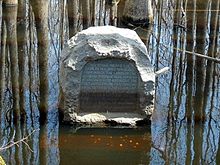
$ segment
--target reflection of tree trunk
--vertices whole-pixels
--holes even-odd
[[[203,147],[202,143],[203,145],[203,131],[204,133],[203,126],[199,124],[197,125],[195,125],[194,130],[194,145],[193,149],[195,153],[193,161],[192,165],[193,164],[205,164],[202,161],[202,156],[203,152],[202,151]]]
[[[90,0],[79,0],[83,2],[81,2],[82,7],[83,21],[83,29],[87,29],[90,25]]]
[[[48,101],[48,90],[49,86],[48,81],[48,50],[49,46],[48,33],[48,1],[46,0],[31,0],[32,9],[33,9],[35,17],[36,28],[37,32],[38,46],[38,52],[39,68],[40,90],[40,101],[39,105],[40,113],[40,120],[41,124],[45,123],[47,119]]]
[[[210,24],[210,31],[209,38],[210,42],[209,44],[208,55],[212,57],[215,57],[216,52],[217,54],[217,49],[216,44],[218,41],[217,36],[217,32],[219,12],[219,2],[220,0],[213,2],[212,3],[212,7],[211,9],[213,10],[211,15]],[[207,61],[206,72],[205,88],[204,91],[205,95],[204,96],[204,111],[205,111],[209,94],[210,92],[210,84],[212,84],[212,79],[216,79],[215,78],[213,75],[214,69],[214,65],[215,65],[213,61],[209,60]],[[215,89],[212,90],[215,91]],[[210,105],[209,102],[208,105]]]
[[[186,72],[186,94],[187,92],[186,101],[186,106],[185,104],[186,112],[186,118],[188,122],[192,122],[190,121],[193,120],[193,83],[194,72],[193,71],[195,66],[194,65],[194,57],[195,56],[190,55],[186,56],[187,63]],[[187,24],[187,29],[189,29],[189,31],[187,33],[186,42],[187,40],[186,50],[190,50],[190,51],[194,52],[194,46],[195,38],[192,38],[193,34],[195,34],[196,18],[196,1],[195,0],[191,1],[188,1],[188,6],[190,11],[190,7],[193,6],[193,13],[187,12],[186,15],[188,21]],[[193,128],[193,124],[191,123],[192,124],[188,127],[187,136],[187,141],[186,160],[185,164],[192,164],[193,158],[191,150],[192,146],[191,146],[194,139],[193,140],[193,135],[194,131]],[[191,30],[191,34],[190,32]]]
[[[220,162],[220,132],[219,134],[219,140],[218,145],[219,143],[218,148],[218,149],[216,157],[216,162]]]
[[[205,76],[205,60],[201,58],[197,57],[195,62],[196,80],[196,84],[194,106],[195,110],[194,112],[194,116],[195,122],[197,121],[201,122],[204,121],[205,117],[205,113],[203,109],[204,101],[204,96]],[[203,1],[197,1],[197,21],[196,30],[197,28],[196,39],[196,44],[197,52],[205,55],[206,53],[205,49],[206,49],[206,34],[208,15],[208,8],[209,2],[204,3]],[[203,149],[201,141],[204,131],[203,129],[199,129],[199,134],[196,129],[195,127],[194,132],[194,136],[197,135],[199,136],[193,138],[195,139],[194,144],[195,158],[193,162],[194,164],[198,164],[199,162],[203,164],[202,160],[202,155]],[[198,12],[199,11],[205,11],[203,12]]]
[[[18,59],[17,40],[17,31],[16,27],[17,23],[17,5],[12,5],[14,6],[6,6],[4,7],[5,11],[4,11],[7,30],[7,44],[9,48],[10,60],[11,78],[12,87],[13,99],[13,108],[14,122],[16,122],[18,121],[20,116],[19,99],[19,92],[18,73]]]
[[[78,0],[67,0],[68,6],[68,14],[69,30],[69,36],[70,38],[76,34],[77,33],[78,17]]]
[[[4,74],[5,70],[5,55],[6,51],[5,53],[6,49],[6,27],[4,22],[3,21],[2,27],[1,42],[1,48],[0,63],[0,112],[1,114],[2,104],[3,106],[4,90],[5,78]]]
[[[31,114],[31,120],[34,116],[33,112],[32,97],[32,92],[33,76],[33,66],[32,61],[33,61],[32,57],[34,46],[33,47],[34,34],[33,29],[34,27],[32,9],[31,5],[29,5],[29,49],[28,64],[28,68],[29,84],[29,102]]]
[[[195,121],[203,121],[205,116],[204,113],[205,113],[203,110],[204,99],[204,95],[205,75],[205,60],[202,58],[198,57],[197,56],[195,65],[196,75],[196,88],[195,95],[198,97],[195,97]],[[204,3],[203,1],[199,2],[197,0],[197,11],[203,10],[204,11],[205,9],[205,12],[197,12],[197,33],[196,44],[197,52],[201,54],[207,54],[205,53],[206,41],[206,32],[207,26],[206,28],[208,18],[207,17],[207,7],[209,3]]]
[[[34,162],[30,162],[31,156],[34,152],[30,152],[29,148],[27,146],[23,144],[22,147],[22,160],[24,165],[34,164]],[[26,123],[25,122],[22,126],[21,124],[21,128],[22,132],[21,130],[22,133],[22,137],[25,137],[29,135],[31,133],[29,133],[31,130],[28,131],[28,130],[27,126],[28,127]],[[30,146],[31,142],[29,141],[32,141],[33,137],[29,137],[28,141],[27,142],[31,149],[33,150],[34,149]]]
[[[2,0],[0,0],[0,43],[1,41],[1,37],[2,23]],[[1,46],[1,42],[0,44]]]
[[[25,109],[25,104],[24,91],[25,73],[25,61],[26,43],[26,35],[27,37],[26,30],[26,0],[19,0],[18,9],[18,23],[17,27],[18,35],[18,55],[19,73],[19,81],[20,99],[20,104],[21,116],[21,120],[24,121],[25,119],[26,114]]]
[[[15,146],[15,160],[16,164],[23,164],[22,161],[22,148],[23,144],[22,143],[20,144]],[[18,123],[15,127],[15,141],[18,141],[22,138],[21,133],[21,125]]]
[[[193,112],[193,80],[194,74],[193,70],[195,66],[194,61],[194,56],[190,55],[186,56],[187,60],[186,77],[186,94],[187,92],[186,101],[186,115],[187,121],[191,121]],[[190,7],[193,6],[193,13],[187,12],[186,15],[188,21],[187,24],[187,29],[189,29],[191,30],[187,32],[187,36],[186,40],[187,40],[186,50],[190,50],[190,51],[194,52],[195,38],[192,38],[193,34],[195,34],[196,18],[196,1],[194,0],[193,1],[189,1],[188,5],[189,11],[191,10]],[[191,33],[189,32],[192,31]]]
[[[40,154],[39,152],[40,156],[39,154],[40,158],[40,164],[44,165],[45,163],[45,165],[49,163],[48,158],[49,160],[48,151],[48,129],[46,124],[44,127],[43,125],[40,129],[40,133],[39,137],[40,135],[39,144],[39,148]]]

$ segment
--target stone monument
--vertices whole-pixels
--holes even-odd
[[[78,33],[68,41],[67,47],[63,50],[61,59],[59,78],[60,76],[60,91],[59,104],[60,116],[64,122],[72,123],[76,122],[93,124],[108,123],[114,122],[114,123],[135,125],[140,121],[149,121],[154,108],[154,95],[155,91],[154,86],[155,78],[155,74],[149,58],[147,50],[144,44],[138,36],[133,30],[118,28],[111,26],[102,26],[100,27],[91,27]]]

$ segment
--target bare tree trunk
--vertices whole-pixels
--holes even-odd
[[[91,24],[92,26],[96,26],[97,22],[96,24],[96,13],[97,9],[96,8],[97,4],[97,0],[90,0],[91,11],[90,9],[91,13],[90,11],[91,15]]]
[[[38,51],[39,71],[39,76],[40,84],[39,88],[40,92],[40,100],[39,104],[40,116],[40,123],[43,124],[45,123],[47,119],[48,101],[49,84],[48,81],[48,51],[49,47],[48,30],[48,0],[31,0],[31,2],[32,8],[34,12],[36,28],[37,32],[38,46]]]
[[[99,0],[99,21],[98,25],[101,26],[105,25],[104,24],[103,10],[105,13],[105,1],[107,0]]]
[[[88,29],[86,28],[90,27],[91,22],[90,19],[90,0],[81,0],[82,2],[81,3],[82,7],[83,21],[83,29]]]
[[[118,4],[120,0],[112,0],[110,4],[109,3],[110,7],[110,24],[114,26],[117,26],[117,16],[118,8]]]
[[[18,56],[17,37],[17,5],[11,5],[7,6],[7,4],[4,8],[4,17],[6,22],[7,34],[7,44],[9,48],[10,60],[11,79],[12,86],[13,102],[13,111],[14,123],[17,123],[20,119],[19,97],[19,92],[18,73]]]
[[[77,25],[78,27],[78,7],[79,5],[78,0],[67,0],[68,9],[68,13],[69,29],[69,38],[70,38],[76,34],[78,30]]]
[[[6,27],[5,22],[3,22],[2,27],[1,42],[1,48],[0,63],[0,109],[2,108],[3,104],[4,95],[5,77],[4,75],[5,71],[5,61],[6,45]],[[1,114],[1,110],[0,112]]]
[[[125,4],[125,0],[120,0],[118,4],[117,17],[117,22],[118,26],[122,26],[122,21],[121,23],[123,14]]]
[[[25,106],[25,101],[24,94],[25,88],[24,90],[25,74],[25,62],[26,44],[27,40],[26,25],[26,0],[19,0],[18,9],[18,17],[17,21],[18,21],[17,27],[18,47],[18,55],[19,73],[19,81],[20,105],[21,117],[21,121],[23,121],[24,122],[26,117]]]

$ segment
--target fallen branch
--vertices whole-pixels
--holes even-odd
[[[220,58],[216,58],[212,57],[197,53],[185,50],[184,50],[177,48],[174,47],[172,48],[178,51],[184,52],[191,55],[195,55],[195,56],[203,58],[217,63],[220,63]],[[168,46],[162,43],[158,43],[161,45],[167,49],[171,46]],[[158,42],[158,38],[156,36],[152,35],[152,37],[154,37],[157,41]],[[220,53],[218,52],[216,56],[219,56]]]
[[[23,138],[17,141],[13,141],[15,133],[13,136],[11,141],[10,139],[10,143],[9,141],[5,146],[4,144],[1,148],[0,146],[0,152],[2,152],[2,151],[10,148],[14,146],[14,145],[19,146],[19,143],[22,143],[26,145],[31,152],[33,152],[33,151],[30,147],[27,142],[26,142],[31,135],[38,130],[35,130],[30,133],[30,134]]]
[[[218,63],[220,63],[220,59],[219,58],[215,58],[201,54],[193,52],[191,52],[186,50],[185,49],[185,53],[194,55],[198,57],[204,58],[211,61]],[[179,49],[177,48],[173,48],[179,51],[184,51],[184,50]]]

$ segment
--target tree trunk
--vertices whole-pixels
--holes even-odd
[[[105,13],[105,0],[99,0],[99,20],[98,24],[99,26],[103,26],[104,24],[104,20],[105,18],[103,16],[103,10]]]
[[[117,17],[117,22],[118,26],[122,26],[122,18],[125,4],[125,0],[120,0],[118,4]]]
[[[88,29],[86,28],[90,27],[90,21],[91,23],[90,18],[90,0],[81,0],[82,2],[81,3],[82,7],[83,21],[83,29]]]
[[[20,105],[21,117],[21,121],[24,121],[26,117],[25,106],[25,101],[24,94],[25,88],[24,90],[25,76],[25,62],[26,44],[27,40],[26,25],[26,0],[19,0],[18,9],[18,17],[17,21],[18,21],[17,27],[18,47],[18,55],[19,73],[19,83]]]
[[[18,57],[17,38],[17,5],[12,5],[14,6],[9,5],[4,7],[4,16],[6,24],[7,32],[7,44],[9,48],[10,60],[11,79],[12,88],[13,102],[13,111],[14,123],[17,123],[20,119],[19,97],[19,92],[18,73]]]
[[[69,29],[69,38],[70,38],[76,34],[78,30],[77,28],[78,24],[78,0],[67,0],[68,9],[68,13]]]
[[[118,10],[117,12],[118,8],[118,4],[120,0],[111,0],[111,3],[109,4],[110,6],[110,24],[114,26],[117,26],[117,14]]]
[[[49,89],[48,78],[48,50],[49,46],[48,31],[48,0],[31,0],[31,2],[32,8],[34,12],[36,28],[37,32],[38,46],[38,53],[39,69],[39,73],[40,87],[39,85],[40,95],[39,109],[40,111],[40,123],[44,125],[47,119],[48,101],[48,93]]]
[[[60,49],[62,50],[64,45],[64,41],[65,35],[64,29],[65,25],[64,27],[65,23],[65,15],[66,11],[65,9],[66,7],[65,0],[61,0],[60,3],[60,9],[61,7],[60,12],[60,27],[59,31],[60,37]]]
[[[90,4],[91,8],[90,12],[91,10],[90,14],[91,12],[91,24],[92,26],[96,26],[97,24],[96,18],[96,14],[97,8],[96,9],[97,4],[97,0],[93,0],[89,1],[92,2]]]

